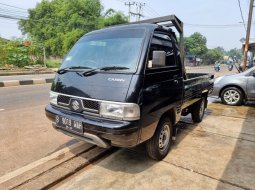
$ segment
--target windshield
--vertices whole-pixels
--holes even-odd
[[[124,72],[135,72],[137,65],[143,40],[144,34],[145,33],[143,29],[130,29],[128,30],[120,30],[101,33],[86,36],[80,39],[72,49],[63,62],[61,69],[69,67],[87,67],[93,69],[103,67],[110,67],[114,66],[119,67],[126,67],[127,69],[121,71]]]

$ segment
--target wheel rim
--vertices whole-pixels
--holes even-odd
[[[159,138],[159,147],[161,151],[165,151],[167,149],[170,139],[170,128],[168,124],[166,124],[161,130]]]
[[[205,103],[204,105],[204,100],[202,100],[201,103],[199,113],[200,118],[202,118],[202,117],[204,113]]]
[[[240,99],[240,95],[237,91],[233,90],[229,90],[225,92],[224,95],[224,99],[227,103],[228,104],[236,104]]]

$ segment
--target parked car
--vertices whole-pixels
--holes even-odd
[[[207,97],[213,86],[213,75],[207,74],[186,74],[180,49],[183,45],[183,24],[176,16],[167,16],[138,23],[112,27],[92,32],[81,38],[66,57],[53,82],[50,94],[50,103],[46,108],[46,115],[53,123],[54,128],[68,135],[105,148],[112,146],[123,147],[133,147],[145,142],[147,151],[150,157],[157,160],[163,159],[168,153],[177,130],[176,125],[182,115],[191,114],[194,122],[201,122],[207,105]],[[158,23],[172,22],[170,26],[175,26],[181,35],[179,46],[174,30]]]
[[[255,99],[255,67],[252,67],[244,72],[236,74],[223,76],[221,77],[216,78],[214,83],[214,87],[213,91],[211,95],[220,97],[223,103],[229,105],[236,106],[240,105],[245,101],[254,101]]]

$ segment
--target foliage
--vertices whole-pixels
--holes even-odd
[[[114,11],[116,10],[110,9],[108,10],[107,10],[105,14],[99,18],[98,27],[98,28],[102,28],[107,27],[113,25],[121,24],[129,22],[128,21],[128,19],[123,13],[119,12]]]
[[[221,48],[216,48],[212,49],[209,49],[205,55],[203,57],[204,63],[207,64],[213,64],[217,61],[219,61],[223,59],[224,53]]]
[[[59,60],[46,60],[46,64],[47,68],[59,68],[61,63],[61,61]]]
[[[28,43],[30,44],[25,43],[26,41],[18,39],[18,40],[13,41],[9,41],[3,45],[0,46],[0,64],[1,66],[6,65],[13,65],[18,67],[22,67],[27,65],[40,64],[43,62],[43,55],[42,48],[38,46],[33,46],[35,45]]]
[[[8,42],[8,40],[0,37],[0,44],[4,44]]]
[[[224,48],[219,46],[219,47],[214,48],[216,49],[224,55],[228,54],[227,53],[227,52]]]
[[[184,38],[185,48],[185,50],[186,54],[200,56],[204,55],[207,51],[207,49],[206,45],[207,41],[206,37],[201,34],[197,32],[191,35],[192,36],[186,37]]]
[[[62,56],[67,53],[67,52],[82,35],[96,29],[111,25],[123,23],[127,22],[127,18],[122,14],[113,10],[107,11],[105,15],[102,16],[103,7],[101,5],[100,0],[42,0],[42,2],[37,4],[35,8],[29,10],[29,20],[22,20],[19,22],[19,26],[23,34],[28,34],[32,37],[37,41],[43,43],[46,49],[47,55],[58,56]]]
[[[242,58],[242,50],[240,49],[235,48],[230,50],[227,52],[227,55],[231,57],[232,58],[236,58],[237,60],[241,60]]]

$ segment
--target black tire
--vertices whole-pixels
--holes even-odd
[[[242,105],[244,98],[244,96],[241,90],[235,87],[229,87],[225,89],[224,89],[221,94],[220,96],[223,103],[227,105],[236,106]]]
[[[172,143],[173,128],[170,119],[166,118],[165,118],[160,121],[154,134],[152,138],[146,142],[146,149],[149,156],[151,158],[159,161],[166,157],[171,147]],[[169,134],[165,127],[167,127],[168,125]],[[161,135],[164,134],[166,135]]]
[[[229,65],[228,68],[229,71],[232,71],[233,70],[233,66]]]
[[[194,122],[198,123],[201,122],[203,118],[206,105],[206,103],[205,98],[202,98],[202,99],[194,104],[192,108],[191,114],[193,122]]]

